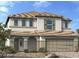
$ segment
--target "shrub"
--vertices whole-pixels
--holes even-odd
[[[7,47],[5,48],[7,53],[16,53],[17,52],[14,48],[10,47]]]
[[[25,49],[24,52],[27,53],[29,52],[28,49]]]
[[[45,48],[39,48],[39,52],[47,52]]]
[[[35,52],[34,53],[38,52],[34,49],[31,51],[29,52],[33,52],[31,53]]]
[[[60,57],[55,54],[53,54],[48,58],[58,58]]]

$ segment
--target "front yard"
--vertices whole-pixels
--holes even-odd
[[[4,58],[47,58],[46,55],[47,53],[48,55],[53,54],[54,55],[55,54],[60,57],[56,57],[58,58],[79,58],[79,52],[57,52],[45,53],[39,53],[41,52],[35,53],[30,53],[18,52],[19,53],[11,54],[7,54],[7,57]]]

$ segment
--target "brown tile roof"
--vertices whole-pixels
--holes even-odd
[[[27,18],[39,16],[37,17],[42,16],[43,16],[56,17],[63,17],[59,15],[58,15],[45,12],[31,12],[27,13],[23,13],[11,15],[8,17],[27,17]]]
[[[77,36],[77,34],[73,32],[11,32],[11,35],[16,36]]]
[[[15,14],[9,15],[5,24],[6,24],[6,27],[9,20],[9,18],[15,18],[13,17],[18,18],[29,18],[42,17],[53,17],[58,18],[62,18],[62,20],[71,21],[71,19],[65,17],[60,15],[52,14],[54,13],[42,12],[37,12],[35,11],[26,13]]]

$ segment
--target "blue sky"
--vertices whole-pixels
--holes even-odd
[[[41,11],[53,13],[60,15],[62,15],[71,19],[72,21],[72,26],[71,27],[73,31],[74,31],[79,28],[79,24],[78,26],[79,22],[79,1],[30,1],[32,2],[28,1],[9,1],[1,2],[0,0],[0,22],[5,23],[8,15],[12,14],[23,13],[33,11]]]

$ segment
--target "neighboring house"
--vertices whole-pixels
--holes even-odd
[[[6,22],[6,27],[9,29],[11,29],[11,38],[8,39],[9,46],[13,47],[19,51],[25,51],[23,50],[28,49],[30,51],[36,50],[37,52],[40,48],[44,48],[48,51],[77,51],[78,49],[78,39],[77,34],[71,31],[71,20],[68,18],[63,17],[65,16],[60,16],[58,15],[45,12],[28,12],[30,13],[26,13],[16,14],[8,16],[8,18]]]

